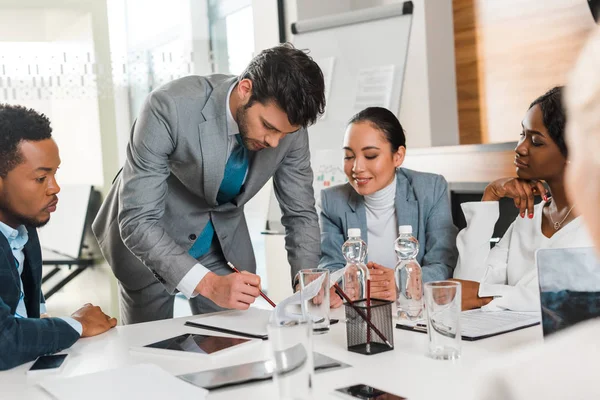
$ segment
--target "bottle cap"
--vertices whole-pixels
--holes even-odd
[[[352,228],[348,229],[348,237],[361,237],[361,230],[358,228]]]
[[[412,226],[410,225],[403,225],[399,226],[399,234],[412,234]]]

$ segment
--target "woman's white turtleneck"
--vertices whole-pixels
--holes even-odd
[[[396,256],[394,250],[394,242],[398,235],[397,226],[397,218],[395,212],[396,178],[394,177],[393,181],[387,186],[372,194],[364,196],[367,223],[368,237],[368,260],[389,268],[394,268],[396,263]]]

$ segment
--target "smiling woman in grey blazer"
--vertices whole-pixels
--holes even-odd
[[[398,225],[412,225],[413,236],[418,239],[420,247],[417,259],[423,268],[423,281],[442,280],[451,277],[457,258],[456,242],[457,230],[452,221],[446,181],[442,176],[401,168],[406,151],[404,131],[398,119],[387,108],[371,107],[356,114],[349,122],[344,139],[343,151],[344,159],[343,164],[349,183],[322,190],[321,195],[321,246],[322,254],[319,266],[333,270],[341,269],[346,263],[341,251],[349,228],[361,228],[362,239],[369,245],[368,266],[371,270],[372,296],[392,300],[397,297],[393,271],[396,263],[394,241],[398,235]],[[342,304],[336,296],[332,296],[332,308]]]

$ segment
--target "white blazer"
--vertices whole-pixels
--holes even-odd
[[[482,309],[487,310],[540,311],[539,292],[535,253],[539,248],[557,248],[590,247],[593,243],[583,223],[582,218],[578,217],[564,226],[550,238],[544,236],[541,230],[543,202],[535,206],[533,219],[517,217],[496,246],[490,250],[490,241],[499,213],[499,203],[494,201],[487,202],[470,202],[461,204],[468,226],[458,234],[457,243],[459,254],[457,266],[454,272],[454,278],[480,282],[479,297],[492,296],[496,298]]]

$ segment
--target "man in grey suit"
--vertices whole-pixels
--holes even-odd
[[[153,91],[148,97],[132,130],[123,171],[117,178],[93,225],[93,231],[120,284],[122,321],[127,324],[169,318],[173,315],[173,296],[177,290],[188,297],[194,315],[225,309],[247,309],[259,294],[260,278],[254,273],[257,268],[242,207],[272,178],[283,215],[282,222],[286,229],[286,247],[293,276],[301,268],[317,266],[320,254],[320,236],[313,194],[307,126],[315,122],[325,107],[323,75],[317,64],[306,54],[290,45],[281,45],[259,53],[239,77],[216,75],[206,77],[190,76],[173,81]],[[226,264],[231,261],[243,274],[233,274]]]

